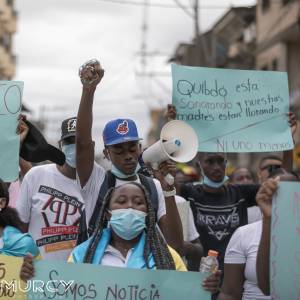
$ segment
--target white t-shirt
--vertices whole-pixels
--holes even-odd
[[[21,220],[26,223],[30,223],[28,231],[32,236],[40,250],[41,255],[43,259],[58,260],[66,261],[76,243],[78,228],[78,222],[83,209],[83,202],[79,188],[75,179],[71,179],[63,175],[57,168],[56,164],[47,164],[49,165],[38,166],[31,169],[25,176],[21,185],[21,189],[17,203],[17,207]]]
[[[186,226],[186,231],[184,227],[182,231],[186,232],[185,240],[189,242],[193,241],[198,238],[199,238],[199,235],[195,226],[193,214],[191,209],[188,205],[187,220],[184,220],[184,216],[182,216],[180,215],[183,227]],[[176,204],[182,203],[186,203],[187,201],[182,197],[178,195],[176,195],[175,198]],[[179,210],[179,215],[180,213],[180,208]]]
[[[226,250],[224,264],[245,264],[245,269],[244,273],[245,279],[244,285],[243,300],[270,300],[272,297],[265,296],[258,287],[257,283],[256,266],[256,261],[258,249],[262,232],[262,221],[257,222],[240,227],[235,231],[231,238]]]
[[[248,220],[248,224],[256,222],[262,220],[262,214],[260,208],[257,206],[251,206],[253,207],[249,207],[247,208]]]
[[[89,221],[92,216],[97,200],[100,189],[105,177],[105,170],[100,166],[96,163],[94,163],[93,170],[85,186],[81,190],[82,197],[85,203],[85,208],[87,227],[89,222]],[[165,200],[160,182],[154,178],[154,183],[155,183],[158,195],[158,203],[157,220],[159,220],[162,216],[166,214]],[[116,187],[124,184],[129,182],[117,179],[116,182]],[[77,178],[78,186],[81,187],[80,183],[79,178]],[[139,178],[136,182],[140,182]]]
[[[3,241],[3,237],[0,237],[0,249],[2,249],[4,245]]]

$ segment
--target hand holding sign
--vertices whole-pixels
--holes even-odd
[[[272,208],[271,244],[270,259],[270,273],[271,293],[274,299],[281,300],[289,299],[290,300],[295,300],[299,299],[300,291],[300,182],[281,182],[279,185],[278,193],[274,198]]]
[[[256,201],[260,208],[263,214],[264,218],[271,218],[272,210],[272,202],[273,196],[277,190],[279,178],[278,177],[275,179],[271,178],[264,182],[260,188],[256,196]]]

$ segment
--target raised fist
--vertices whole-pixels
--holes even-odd
[[[94,59],[88,61],[80,67],[79,72],[79,76],[84,87],[89,88],[95,88],[99,83],[104,75],[104,71],[101,66],[98,60]]]

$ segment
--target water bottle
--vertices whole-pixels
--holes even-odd
[[[218,259],[217,260],[218,254],[218,252],[213,250],[209,250],[208,255],[207,257],[202,257],[201,260],[200,267],[199,271],[205,273],[213,274],[214,273],[218,270],[219,266]]]

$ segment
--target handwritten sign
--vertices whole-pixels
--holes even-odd
[[[34,280],[41,281],[45,283],[43,291],[29,292],[28,299],[74,299],[81,300],[85,299],[108,300],[181,300],[187,297],[191,300],[207,300],[211,298],[210,294],[201,288],[201,283],[206,275],[201,273],[191,272],[162,271],[130,269],[126,268],[118,268],[87,264],[78,264],[57,262],[37,261],[35,265],[36,269]]]
[[[300,182],[282,182],[280,184],[277,197],[273,200],[272,215],[271,240],[270,264],[271,270],[270,277],[271,283],[271,292],[275,300],[298,300],[300,296]]]
[[[23,260],[23,258],[7,256],[5,255],[0,255],[0,299],[6,299],[4,300],[14,299],[21,300],[26,299],[25,291],[25,283],[19,279],[19,275],[21,267]]]
[[[21,110],[21,103],[23,87],[23,82],[9,81],[0,81],[0,150],[0,178],[6,182],[10,182],[14,181],[18,178],[19,162],[19,151],[20,141],[19,137],[16,133],[18,122],[18,117]]]
[[[199,141],[199,151],[206,152],[271,152],[288,150],[293,148],[293,142],[286,114],[289,110],[289,99],[287,75],[281,72],[249,71],[179,66],[172,64],[173,88],[173,103],[177,109],[177,119],[185,121],[191,125],[197,132]]]

